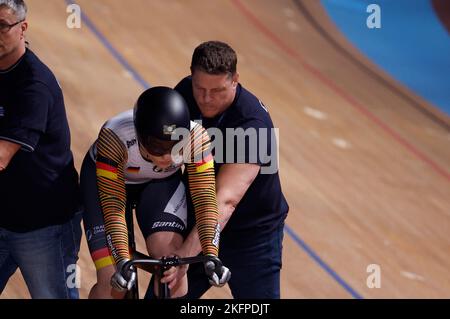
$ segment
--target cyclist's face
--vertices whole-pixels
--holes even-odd
[[[207,118],[212,118],[224,112],[232,103],[235,97],[239,74],[235,73],[234,75],[226,74],[209,74],[200,70],[194,70],[192,76],[192,80],[193,94],[197,104],[203,116]]]
[[[147,150],[140,142],[139,145],[139,150],[143,158],[154,163],[158,167],[163,169],[167,168],[173,163],[171,153],[171,148],[170,150],[155,154],[153,154]]]

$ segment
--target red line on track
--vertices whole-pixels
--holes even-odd
[[[406,140],[398,133],[346,92],[340,88],[331,80],[319,70],[310,64],[296,51],[287,45],[274,33],[269,29],[246,7],[244,5],[241,0],[231,0],[232,2],[251,23],[263,34],[268,38],[277,46],[288,55],[301,64],[303,68],[309,72],[325,85],[350,104],[355,109],[373,122],[382,129],[395,140],[404,147],[411,153],[427,164],[440,175],[450,181],[450,173],[440,166],[434,161]]]

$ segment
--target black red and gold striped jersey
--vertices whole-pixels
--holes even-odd
[[[128,235],[125,217],[126,195],[125,184],[138,184],[147,182],[152,180],[165,178],[175,173],[185,164],[189,181],[189,187],[195,211],[196,221],[202,248],[204,254],[218,255],[218,238],[220,230],[218,225],[218,211],[216,198],[214,164],[211,152],[210,139],[206,131],[200,124],[192,122],[189,137],[181,151],[177,156],[172,156],[173,164],[167,168],[163,170],[143,158],[139,150],[133,119],[133,110],[128,110],[107,121],[102,128],[96,141],[90,149],[90,155],[96,163],[96,171],[100,202],[104,218],[108,246],[116,263],[124,259],[129,259]]]

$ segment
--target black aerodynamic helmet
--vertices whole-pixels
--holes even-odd
[[[174,145],[179,141],[179,134],[174,134],[176,129],[182,128],[190,130],[190,114],[186,103],[183,97],[176,91],[168,87],[159,86],[148,89],[141,94],[136,103],[134,111],[134,122],[137,135],[139,141],[146,149],[151,154],[159,156],[169,153]]]

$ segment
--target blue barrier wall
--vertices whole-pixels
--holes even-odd
[[[430,0],[320,0],[326,11],[342,33],[365,55],[394,78],[419,95],[450,115],[450,36],[435,13]],[[366,22],[371,13],[366,12],[368,5],[374,3],[381,7],[381,29],[368,29]]]

